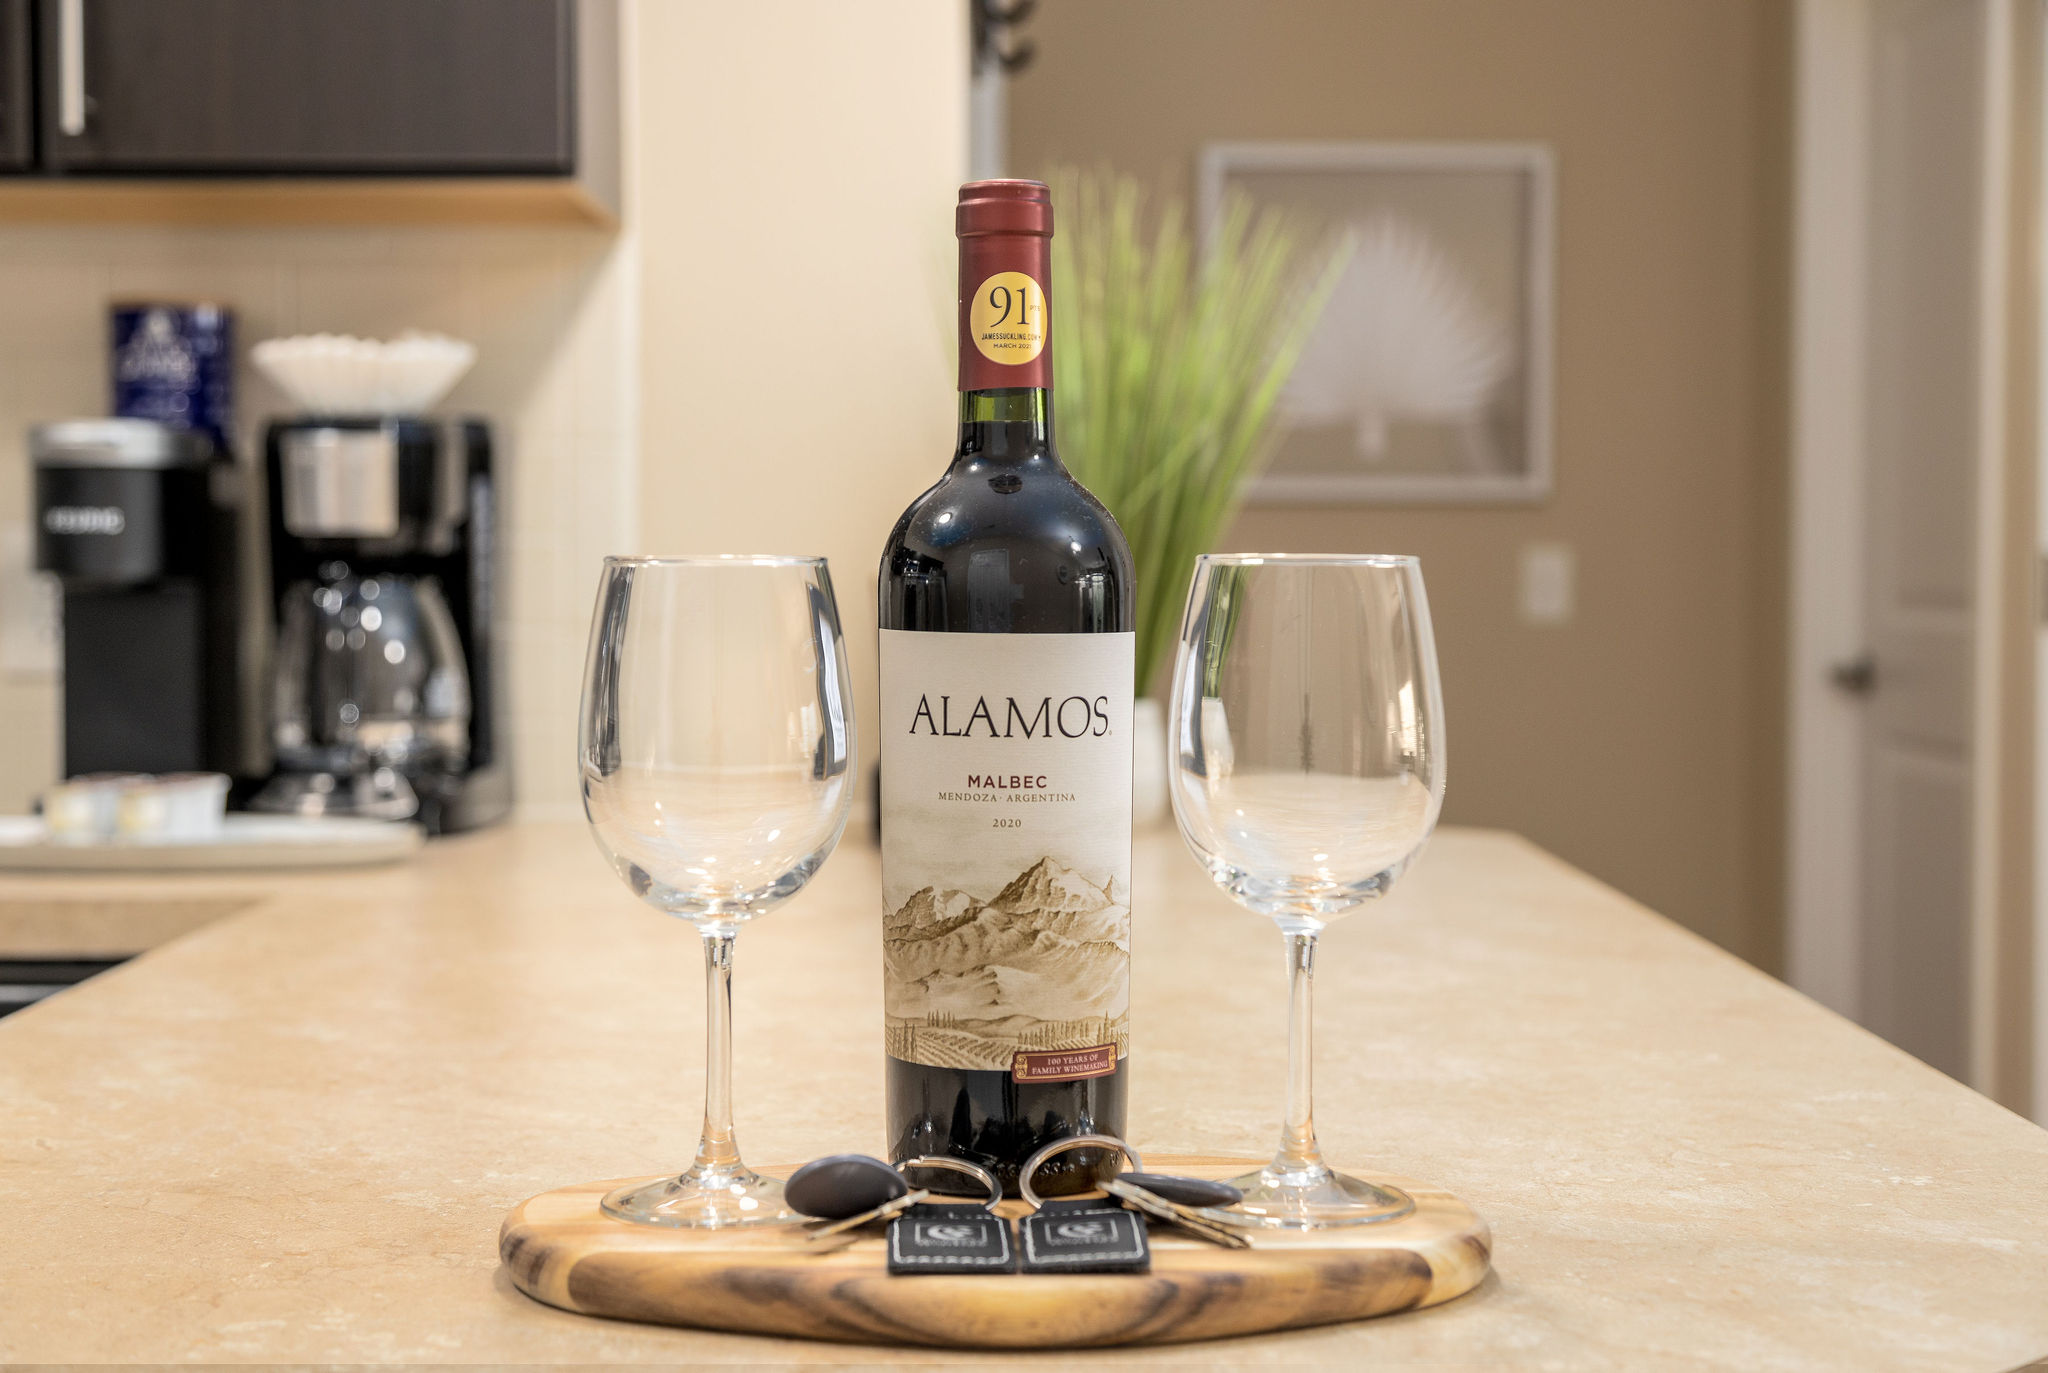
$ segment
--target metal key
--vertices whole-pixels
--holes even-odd
[[[866,1225],[891,1219],[918,1203],[930,1199],[933,1194],[930,1190],[914,1188],[864,1212],[810,1229],[805,1234],[805,1245],[816,1246],[813,1252],[826,1252],[853,1242],[858,1238],[858,1230]]]
[[[1189,1208],[1116,1177],[1099,1184],[1108,1193],[1119,1198],[1132,1209],[1185,1230],[1200,1238],[1227,1248],[1246,1249],[1253,1247],[1250,1239]]]

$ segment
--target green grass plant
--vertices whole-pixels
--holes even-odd
[[[1053,353],[1061,455],[1070,469],[1114,514],[1130,543],[1136,564],[1136,689],[1142,695],[1153,685],[1174,642],[1195,556],[1214,548],[1271,448],[1275,403],[1350,254],[1350,243],[1290,211],[1257,207],[1235,194],[1221,206],[1204,252],[1197,250],[1186,204],[1175,198],[1149,208],[1139,182],[1125,174],[1066,170],[1053,177],[1061,223],[1053,241]]]

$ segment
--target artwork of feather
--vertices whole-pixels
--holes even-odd
[[[1429,420],[1474,427],[1514,363],[1510,330],[1426,230],[1393,215],[1383,213],[1358,226],[1353,257],[1337,285],[1285,393],[1286,417],[1295,425],[1351,424],[1360,459],[1378,462],[1387,453],[1389,426],[1394,420]]]

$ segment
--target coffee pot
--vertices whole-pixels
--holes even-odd
[[[471,828],[501,818],[510,808],[510,782],[498,729],[493,581],[496,520],[490,431],[482,422],[382,416],[313,416],[273,422],[267,434],[272,584],[277,590],[270,725],[278,770],[251,804],[256,810],[417,820],[433,832]]]
[[[270,798],[300,812],[313,808],[395,819],[410,819],[420,812],[420,798],[408,778],[425,772],[460,773],[468,763],[471,698],[467,664],[447,601],[434,576],[362,575],[343,560],[322,563],[318,580],[293,584],[282,596],[272,697],[273,741],[280,772]]]

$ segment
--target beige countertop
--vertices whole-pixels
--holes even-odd
[[[0,879],[0,952],[108,950],[171,938],[140,959],[0,1023],[0,1362],[975,1362],[950,1353],[807,1344],[590,1320],[536,1305],[514,1290],[495,1260],[498,1220],[520,1198],[573,1181],[650,1173],[686,1162],[697,1126],[701,997],[695,935],[632,901],[578,826],[526,825],[434,844],[418,862],[378,871],[230,878]],[[1430,1312],[1218,1344],[1088,1354],[1089,1362],[1312,1363],[1601,1369],[2007,1369],[2048,1354],[2048,1135],[1510,835],[1447,830],[1393,899],[1333,927],[1320,965],[1318,1124],[1334,1161],[1432,1180],[1470,1200],[1494,1225],[1497,1271],[1473,1294]],[[1259,1155],[1276,1132],[1283,1053],[1281,939],[1216,893],[1172,836],[1152,835],[1137,852],[1132,1141],[1149,1152]],[[744,933],[738,951],[737,1097],[742,1146],[760,1163],[881,1147],[876,855],[855,839],[800,898]]]

